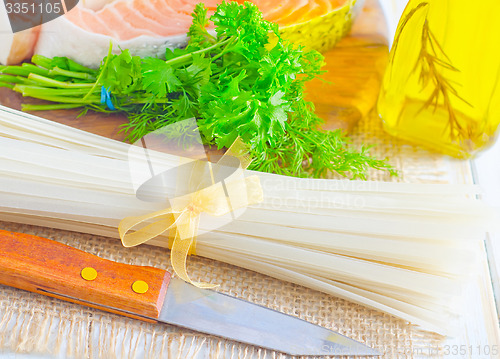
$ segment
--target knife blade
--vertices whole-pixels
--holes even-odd
[[[158,268],[125,264],[111,261],[49,239],[31,235],[0,230],[0,284],[34,292],[145,321],[166,323],[291,355],[320,356],[331,355],[347,355],[376,356],[381,355],[377,351],[361,343],[333,331],[292,316],[212,290],[201,289],[171,276],[169,272]]]

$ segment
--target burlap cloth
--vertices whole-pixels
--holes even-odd
[[[0,349],[17,352],[42,353],[69,358],[286,358],[284,355],[250,346],[227,341],[167,325],[145,323],[7,287],[0,286]],[[219,291],[287,313],[334,330],[379,350],[383,353],[383,358],[439,357],[438,352],[443,339],[435,334],[420,331],[409,323],[388,315],[332,296],[223,263],[199,257],[190,257],[189,262],[189,273],[193,279],[219,284]],[[399,141],[384,134],[376,114],[372,114],[358,125],[353,136],[354,144],[366,143],[377,145],[371,152],[381,157],[388,157],[393,165],[400,170],[400,178],[390,178],[386,173],[372,172],[369,180],[445,183],[461,183],[471,180],[467,162],[455,161]],[[8,230],[33,234],[56,240],[108,259],[138,265],[146,265],[169,269],[169,250],[146,245],[125,249],[118,240],[84,234],[25,225],[0,222],[0,228]]]

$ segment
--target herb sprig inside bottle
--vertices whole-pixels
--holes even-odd
[[[248,2],[243,5],[232,2],[222,2],[210,18],[215,26],[215,34],[208,31],[207,10],[202,3],[197,5],[192,15],[193,21],[188,33],[189,41],[186,48],[166,51],[166,59],[132,56],[127,49],[118,54],[109,53],[98,70],[88,69],[65,58],[48,59],[37,55],[33,57],[34,68],[13,66],[0,68],[7,76],[0,79],[0,85],[9,86],[23,95],[59,103],[47,105],[24,105],[25,110],[84,107],[83,115],[87,110],[107,112],[124,111],[130,120],[123,128],[129,141],[134,142],[149,133],[165,126],[195,116],[206,146],[229,147],[238,136],[249,146],[253,161],[249,169],[300,177],[323,177],[330,171],[352,178],[365,178],[368,167],[395,172],[385,160],[375,159],[368,154],[367,148],[355,149],[348,146],[348,139],[339,131],[322,131],[319,127],[323,121],[314,113],[314,104],[304,101],[304,83],[321,73],[323,58],[318,52],[306,49],[281,39],[277,25],[266,21],[256,6]]]

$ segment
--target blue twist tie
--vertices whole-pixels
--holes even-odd
[[[101,86],[101,98],[100,103],[102,104],[106,104],[108,108],[108,109],[113,111],[116,110],[116,109],[112,102],[111,98],[111,94],[109,90],[104,88],[104,86]]]

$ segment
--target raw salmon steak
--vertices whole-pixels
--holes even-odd
[[[192,21],[191,14],[199,0],[81,0],[79,4],[63,16],[42,25],[39,36],[37,32],[25,35],[24,39],[15,39],[11,41],[9,52],[19,52],[10,62],[12,63],[35,53],[50,57],[65,56],[91,67],[98,67],[102,59],[106,56],[110,43],[113,43],[113,51],[117,53],[122,49],[129,49],[133,55],[148,56],[163,56],[166,48],[172,49],[184,46],[187,42],[187,32]],[[363,0],[252,0],[262,12],[265,19],[278,23],[284,36],[321,50],[345,34],[350,25],[350,15],[355,4],[360,4]],[[203,2],[211,14],[222,0],[205,0]],[[325,23],[331,18],[330,14],[335,14],[335,27],[325,27]],[[324,42],[330,35],[335,36],[334,41]],[[310,36],[311,31],[316,33],[315,38]],[[5,63],[7,59],[0,58],[0,62]],[[245,0],[236,0],[241,4]],[[312,24],[310,19],[316,19]]]

